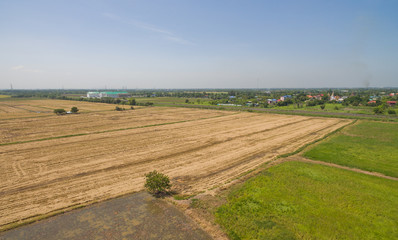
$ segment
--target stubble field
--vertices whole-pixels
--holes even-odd
[[[0,148],[0,226],[70,206],[108,199],[125,193],[143,190],[144,174],[155,169],[169,175],[176,191],[185,194],[202,192],[227,183],[243,173],[253,169],[280,154],[290,152],[347,124],[351,120],[221,111],[177,108],[159,108],[154,107],[122,112],[107,111],[99,113],[31,118],[22,117],[11,121],[1,121],[0,131],[2,138]],[[5,113],[0,112],[0,117],[6,120]]]
[[[115,105],[111,104],[100,103],[82,102],[73,101],[57,100],[46,100],[48,99],[40,100],[14,99],[12,100],[6,99],[1,101],[0,102],[0,120],[23,118],[41,117],[52,116],[54,109],[64,109],[68,112],[72,107],[76,106],[79,108],[79,112],[86,113],[90,112],[105,111],[109,111],[115,109]]]

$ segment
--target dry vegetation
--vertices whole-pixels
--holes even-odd
[[[142,190],[144,185],[144,174],[156,169],[170,176],[176,190],[185,194],[196,193],[208,190],[227,183],[241,174],[254,168],[280,154],[290,152],[350,122],[350,120],[249,113],[239,113],[207,110],[170,108],[147,108],[132,111],[91,113],[78,115],[56,116],[27,119],[22,118],[1,122],[2,143],[29,140],[33,142],[0,146],[0,226],[36,215],[43,214],[68,206],[106,199],[129,192]],[[56,137],[83,132],[86,135],[40,141],[33,140],[49,137]],[[40,103],[30,104],[55,108],[56,103]],[[104,106],[114,107],[114,105],[99,104],[95,110],[99,110]],[[61,101],[72,106],[75,102]],[[5,120],[4,113],[0,113],[0,117]]]
[[[19,118],[26,118],[39,117],[53,115],[53,110],[61,108],[67,110],[74,106],[78,107],[80,113],[84,113],[96,111],[104,111],[111,110],[115,109],[115,105],[111,104],[99,103],[82,102],[59,100],[9,100],[5,101],[0,101],[0,120]]]

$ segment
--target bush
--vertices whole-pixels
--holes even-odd
[[[325,105],[323,104],[324,105],[320,105],[320,107],[323,111],[325,109]]]
[[[388,112],[388,114],[396,114],[396,111],[392,109],[389,109]]]
[[[144,185],[148,192],[157,196],[160,196],[166,194],[171,187],[170,181],[168,176],[165,175],[155,170],[151,172],[146,174],[145,173],[146,181],[145,185]]]
[[[117,106],[115,108],[116,111],[122,111],[123,109]]]
[[[72,107],[71,110],[72,113],[76,113],[80,110],[76,107]]]
[[[53,112],[58,115],[62,115],[67,113],[66,112],[64,109],[54,109],[54,111]]]
[[[379,106],[373,109],[374,113],[377,114],[383,114],[384,113],[384,109],[382,105]]]

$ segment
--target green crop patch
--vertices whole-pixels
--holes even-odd
[[[397,229],[398,225],[398,182],[327,166],[298,162],[287,162],[271,168],[246,182],[239,188],[231,192],[228,197],[228,203],[218,208],[215,213],[217,221],[223,226],[231,239],[398,239]]]
[[[304,156],[311,159],[324,161],[361,169],[369,171],[377,172],[394,177],[398,177],[398,124],[392,123],[370,122],[361,122],[351,126],[335,136],[319,144],[305,153]]]

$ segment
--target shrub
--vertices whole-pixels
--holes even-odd
[[[392,109],[389,109],[388,112],[388,114],[396,114],[396,111]]]
[[[384,113],[384,109],[382,105],[379,106],[373,109],[374,113],[377,114],[383,114]]]
[[[170,181],[168,176],[155,170],[146,174],[145,173],[146,180],[145,187],[147,191],[156,196],[160,196],[166,194],[171,187]]]
[[[71,110],[72,113],[76,113],[80,110],[76,107],[72,107]]]
[[[67,113],[66,112],[64,109],[54,109],[54,111],[53,112],[58,115],[62,115]]]
[[[115,108],[116,111],[122,111],[123,109],[117,106]]]
[[[324,105],[320,105],[320,107],[323,111],[325,109],[325,105],[323,104]]]

